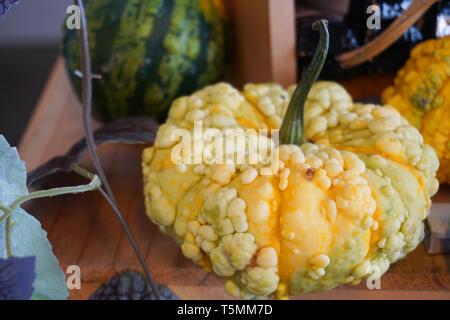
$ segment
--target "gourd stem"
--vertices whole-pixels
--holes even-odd
[[[328,52],[329,40],[329,36],[327,26],[327,20],[321,19],[313,23],[312,28],[319,31],[320,39],[312,60],[297,86],[293,94],[289,104],[280,129],[279,136],[280,144],[293,144],[300,145],[307,142],[305,134],[304,115],[304,107],[309,92],[312,86],[317,79],[321,71]]]

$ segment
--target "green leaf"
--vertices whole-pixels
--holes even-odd
[[[59,266],[58,261],[52,252],[52,248],[47,238],[47,233],[42,229],[39,221],[20,208],[15,208],[11,214],[10,218],[0,224],[0,258],[8,258],[8,253],[7,246],[10,246],[12,256],[19,257],[36,256],[36,277],[33,283],[34,292],[33,297],[47,297],[51,299],[67,299],[68,293],[65,282],[65,276]],[[5,207],[9,207],[14,200],[23,195],[28,193],[26,186],[26,170],[24,162],[20,160],[16,148],[11,148],[4,137],[0,134],[0,204]]]
[[[0,134],[0,204],[9,207],[12,203],[15,200],[20,196],[28,193],[26,185],[26,172],[25,163],[20,159],[16,148],[11,148],[5,138]]]

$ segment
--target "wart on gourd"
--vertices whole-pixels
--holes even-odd
[[[381,276],[389,266],[415,248],[422,238],[424,213],[428,213],[430,202],[429,197],[437,191],[436,173],[438,162],[432,149],[424,144],[419,133],[391,107],[355,104],[344,88],[333,82],[314,82],[322,66],[328,44],[328,36],[325,21],[314,23],[320,32],[320,42],[315,58],[299,86],[286,90],[276,84],[247,84],[241,93],[228,84],[221,83],[199,90],[189,97],[182,97],[174,101],[167,120],[158,132],[154,147],[146,149],[143,154],[144,191],[147,214],[161,229],[179,240],[183,254],[205,268],[227,278],[225,288],[228,293],[243,298],[275,297],[282,299],[290,295],[331,289],[343,283],[356,284],[374,269],[378,270],[377,277]],[[169,163],[170,151],[178,143],[169,139],[177,127],[193,131],[194,125],[190,118],[194,110],[202,111],[203,127],[225,130],[228,119],[214,117],[225,112],[230,119],[245,116],[247,121],[234,122],[233,127],[248,129],[246,122],[259,129],[280,129],[279,168],[272,176],[262,175],[260,170],[271,166],[261,154],[256,164],[186,164],[187,170],[179,171],[158,165],[162,161]],[[188,183],[186,192],[165,187],[167,178]],[[153,188],[157,190],[157,196],[152,195]]]

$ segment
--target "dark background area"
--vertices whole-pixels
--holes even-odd
[[[59,51],[62,26],[67,7],[73,2],[69,0],[20,0],[19,5],[10,9],[4,18],[0,18],[0,134],[4,135],[10,144],[18,145],[34,108],[38,101]]]
[[[40,47],[16,46],[0,49],[0,86],[1,90],[0,99],[0,133],[4,135],[10,144],[14,145],[18,145],[22,134],[44,87],[45,83],[59,50],[58,45],[49,45]]]

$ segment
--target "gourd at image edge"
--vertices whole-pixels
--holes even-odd
[[[436,176],[441,183],[450,184],[450,83],[449,79],[450,71],[450,36],[441,38],[424,41],[415,47],[411,52],[409,60],[398,72],[393,85],[385,89],[382,95],[383,103],[394,106],[411,124],[420,130],[425,142],[434,148],[440,161],[440,166]]]

